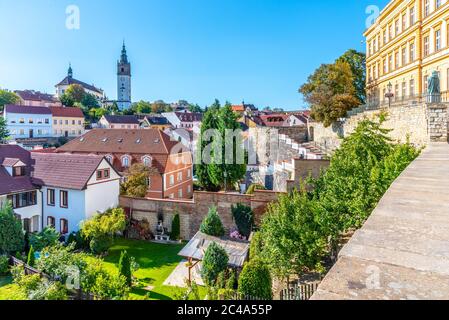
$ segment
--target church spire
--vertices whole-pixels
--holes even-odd
[[[119,62],[124,63],[128,63],[127,53],[126,50],[125,41],[123,41],[123,43],[121,55],[121,61]]]
[[[73,76],[73,71],[71,65],[71,63],[69,63],[68,76],[70,78],[74,77]]]

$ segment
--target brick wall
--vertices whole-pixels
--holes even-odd
[[[219,214],[227,233],[235,226],[232,216],[231,209],[231,205],[241,203],[251,207],[254,211],[256,223],[260,223],[262,217],[266,210],[268,204],[276,200],[279,194],[271,191],[264,191],[258,190],[252,195],[246,195],[226,193],[195,192],[193,200],[142,199],[120,196],[120,207],[129,208],[134,219],[139,220],[145,219],[149,221],[152,231],[155,232],[158,221],[158,216],[162,215],[164,219],[164,226],[171,231],[171,223],[174,215],[179,212],[181,224],[181,237],[186,240],[190,239],[199,229],[201,222],[207,214],[210,207],[216,205]]]

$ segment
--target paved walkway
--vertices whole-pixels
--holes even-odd
[[[182,260],[179,264],[170,275],[164,282],[163,285],[170,286],[183,287],[183,288],[187,287],[186,282],[188,278],[188,269],[186,266],[187,260]],[[205,286],[200,274],[201,261],[192,270],[192,280],[198,285]]]
[[[363,228],[359,230],[342,250],[338,261],[321,284],[313,299],[363,299],[388,300],[411,299],[449,299],[449,144],[432,144],[425,149],[420,157],[412,163],[394,183],[379,204]]]

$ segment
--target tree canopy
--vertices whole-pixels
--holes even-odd
[[[21,222],[14,214],[11,204],[9,202],[0,207],[0,253],[14,253],[18,251],[21,252],[24,248],[24,234]]]
[[[13,92],[12,92],[5,90],[0,89],[0,111],[2,111],[4,106],[8,104],[15,104],[19,102],[19,97]]]
[[[10,136],[9,130],[7,129],[7,125],[6,121],[3,116],[0,116],[0,143],[5,140]]]
[[[121,194],[132,197],[142,198],[146,196],[148,189],[148,184],[150,176],[157,172],[155,168],[150,168],[141,163],[136,163],[129,168],[126,173],[126,182],[122,184],[121,189]]]
[[[246,154],[242,144],[242,137],[239,130],[241,129],[240,125],[237,120],[237,116],[232,110],[231,104],[227,103],[223,108],[217,99],[214,104],[209,107],[204,116],[201,127],[200,142],[197,152],[197,163],[196,170],[200,185],[205,189],[209,191],[217,191],[223,188],[232,188],[234,184],[243,178],[246,172]]]
[[[350,50],[331,64],[323,64],[308,78],[307,82],[300,87],[299,92],[303,94],[305,101],[311,106],[311,114],[314,119],[323,123],[327,128],[331,125],[338,119],[346,116],[348,111],[358,106],[364,102],[365,98],[365,75],[364,54],[356,52],[355,50]]]

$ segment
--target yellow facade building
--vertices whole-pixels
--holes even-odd
[[[423,95],[427,93],[427,83],[434,71],[438,72],[443,101],[447,101],[449,89],[449,0],[393,0],[384,8],[372,26],[368,28],[364,34],[367,47],[366,51],[367,55],[366,65],[367,69],[367,99],[369,104],[387,104],[388,100],[385,96],[389,93],[393,96],[390,102],[395,103],[407,101],[411,103],[420,102]]]
[[[85,133],[85,129],[84,125],[85,119],[82,111],[80,108],[70,107],[50,107],[52,115],[53,122],[52,126],[53,132],[53,137],[75,137],[83,135]]]

